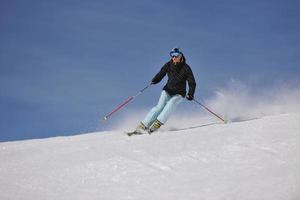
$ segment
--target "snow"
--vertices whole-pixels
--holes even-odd
[[[58,199],[115,200],[130,199],[134,200],[167,199],[244,200],[300,200],[300,112],[295,113],[279,114],[260,118],[223,124],[213,121],[192,126],[179,126],[165,128],[161,131],[152,135],[144,135],[128,137],[121,131],[98,132],[76,136],[0,143],[0,199],[7,200]]]

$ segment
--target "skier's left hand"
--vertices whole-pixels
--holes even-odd
[[[190,101],[192,101],[194,99],[193,95],[187,94],[186,99]]]

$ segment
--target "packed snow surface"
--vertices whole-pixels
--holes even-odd
[[[226,124],[215,122],[168,128],[154,134],[128,137],[121,131],[100,132],[70,137],[59,137],[47,139],[0,143],[0,200],[31,200],[36,199],[51,200],[67,199],[78,200],[120,200],[124,199],[141,200],[151,200],[155,199],[172,200],[294,200],[300,200],[300,113],[291,113],[263,117],[258,119],[242,120]]]

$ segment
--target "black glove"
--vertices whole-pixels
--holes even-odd
[[[151,85],[157,84],[157,82],[152,79],[151,81]]]
[[[187,100],[192,101],[194,99],[193,95],[189,94],[186,96],[186,98]]]

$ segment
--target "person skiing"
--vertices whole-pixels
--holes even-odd
[[[167,74],[168,80],[162,91],[157,105],[153,107],[143,120],[139,123],[134,133],[135,134],[151,133],[158,130],[162,125],[166,123],[172,112],[176,109],[177,105],[181,103],[185,97],[190,101],[193,100],[195,91],[196,85],[195,79],[192,71],[190,67],[186,62],[185,56],[179,48],[173,48],[170,53],[171,60],[164,64],[160,71],[155,75],[150,84],[156,84],[160,82]],[[189,87],[188,94],[186,91],[186,81]]]

